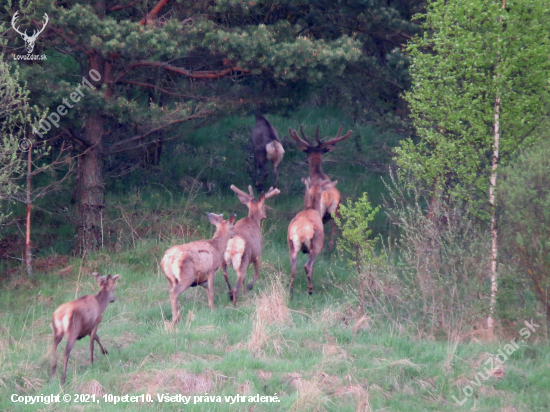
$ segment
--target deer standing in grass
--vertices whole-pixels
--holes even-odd
[[[322,194],[333,189],[338,182],[327,180],[314,184],[308,179],[302,179],[306,187],[304,199],[304,209],[296,215],[290,223],[288,229],[287,238],[287,242],[289,249],[291,268],[291,275],[290,294],[292,299],[298,253],[300,250],[304,253],[310,254],[304,267],[308,281],[308,292],[311,296],[313,289],[312,278],[315,261],[323,247],[324,241],[324,231],[322,219],[323,213],[322,199]]]
[[[229,240],[233,235],[233,226],[235,219],[235,214],[227,220],[223,220],[223,214],[218,215],[211,213],[207,213],[210,223],[216,226],[216,232],[211,240],[200,240],[173,247],[166,251],[161,261],[161,266],[170,284],[170,295],[172,307],[172,319],[174,323],[181,319],[178,296],[189,287],[202,286],[207,290],[209,306],[214,311],[214,284],[215,274],[223,262],[223,256]]]
[[[94,341],[97,341],[104,355],[108,354],[107,350],[103,347],[96,332],[99,324],[102,320],[102,316],[108,304],[115,301],[114,292],[115,286],[115,282],[119,277],[119,275],[111,276],[100,276],[96,271],[91,275],[95,277],[100,289],[96,296],[86,295],[58,307],[53,315],[52,327],[53,331],[53,352],[52,375],[55,375],[57,366],[57,347],[65,335],[67,336],[67,344],[65,349],[63,374],[60,383],[65,384],[68,360],[73,347],[76,340],[79,340],[86,336],[90,335],[90,354],[91,364],[93,364]]]
[[[255,183],[256,188],[259,192],[263,191],[264,183],[269,173],[266,167],[267,163],[271,161],[273,165],[274,180],[273,187],[277,188],[277,182],[279,167],[282,161],[285,152],[275,129],[265,117],[257,114],[255,126],[252,131],[251,141],[252,140],[255,163],[256,182]]]
[[[352,133],[351,129],[346,135],[340,137],[343,128],[341,126],[336,137],[326,142],[322,142],[319,137],[319,127],[316,129],[315,138],[317,145],[315,146],[309,142],[304,133],[302,127],[299,128],[303,139],[298,136],[296,131],[289,128],[289,133],[292,139],[296,141],[298,148],[302,151],[306,153],[306,162],[309,168],[309,177],[313,185],[317,184],[330,178],[323,172],[321,167],[322,161],[322,155],[333,150],[336,144],[348,138]],[[339,216],[338,209],[341,199],[340,192],[335,188],[323,192],[322,197],[322,220],[324,224],[331,220],[333,215]],[[334,225],[332,230],[332,234],[329,245],[329,249],[333,249],[334,235],[336,226]]]
[[[252,289],[259,276],[260,263],[263,244],[260,221],[266,218],[266,214],[264,201],[280,193],[278,189],[270,188],[267,194],[261,193],[259,200],[255,199],[251,186],[248,187],[249,194],[242,191],[232,184],[231,189],[236,193],[239,200],[248,207],[249,211],[248,217],[239,220],[235,225],[233,238],[229,240],[222,265],[224,277],[228,285],[230,298],[235,306],[237,301],[239,290],[242,289],[244,297],[245,293],[244,283],[248,266],[252,263],[254,264],[254,276],[252,282],[246,287],[247,291]],[[233,266],[237,273],[237,282],[235,290],[233,290],[228,279],[227,266]]]

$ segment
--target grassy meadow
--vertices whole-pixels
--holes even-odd
[[[286,151],[279,177],[281,194],[265,202],[271,207],[263,224],[264,244],[260,278],[253,290],[240,297],[235,309],[230,302],[221,271],[215,280],[215,310],[210,312],[205,289],[192,287],[181,295],[182,322],[172,325],[169,286],[159,264],[165,250],[174,245],[213,235],[214,227],[206,220],[205,212],[246,215],[246,208],[228,188],[232,183],[245,190],[250,183],[253,164],[249,142],[253,119],[232,117],[198,130],[189,129],[183,138],[164,144],[161,170],[142,170],[109,179],[103,250],[83,259],[69,256],[74,229],[63,213],[54,211],[56,205],[69,204],[70,190],[58,195],[49,213],[40,213],[34,222],[37,247],[35,278],[28,279],[3,261],[0,283],[0,411],[170,410],[213,411],[475,411],[526,412],[550,410],[550,355],[546,330],[543,324],[486,380],[479,378],[490,358],[516,338],[519,342],[522,324],[516,325],[516,331],[497,334],[498,340],[488,340],[471,325],[469,333],[433,334],[415,316],[406,298],[400,306],[372,296],[357,300],[357,276],[336,251],[324,251],[316,263],[313,276],[314,294],[309,297],[303,267],[306,257],[299,255],[293,301],[288,298],[290,267],[285,239],[288,223],[302,206],[303,186],[299,179],[308,174],[303,154],[292,146],[287,130],[302,125],[310,137],[319,123],[322,137],[335,136],[341,124],[355,133],[324,158],[323,169],[337,184],[344,198],[357,199],[365,190],[374,205],[381,204],[386,189],[382,181],[391,160],[391,149],[403,136],[344,121],[346,115],[330,109],[301,110],[291,118],[268,116],[284,144]],[[52,333],[50,324],[53,311],[61,304],[98,290],[91,273],[96,270],[103,274],[120,274],[114,303],[108,306],[97,332],[109,354],[105,357],[96,346],[94,365],[89,363],[89,337],[77,342],[70,356],[66,385],[61,388],[58,378],[50,378]],[[24,405],[10,401],[12,395],[78,394],[94,394],[100,403],[65,403]],[[238,395],[278,396],[279,403],[246,402],[230,405],[223,397]],[[155,402],[121,403],[103,402],[105,393],[117,396],[151,394]],[[382,208],[373,224],[373,235],[385,237],[392,232]],[[159,394],[192,396],[190,404],[157,402]],[[223,402],[193,403],[193,396],[220,396]],[[65,339],[58,348],[58,375],[61,371]],[[472,396],[465,397],[463,387],[472,387]],[[230,281],[235,282],[235,272],[230,268]],[[466,402],[460,407],[452,397]],[[246,282],[253,276],[251,266]],[[19,234],[13,227],[13,239]]]

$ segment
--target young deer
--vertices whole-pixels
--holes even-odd
[[[115,301],[114,292],[115,286],[115,282],[119,277],[119,275],[111,276],[99,276],[98,272],[91,275],[95,277],[100,289],[96,296],[86,295],[68,303],[63,304],[57,308],[53,315],[52,327],[53,331],[53,352],[52,375],[55,375],[57,366],[57,346],[66,334],[67,342],[64,358],[64,368],[61,383],[64,384],[66,376],[68,360],[73,347],[76,340],[79,340],[86,336],[90,335],[90,354],[91,362],[93,365],[94,341],[98,342],[103,354],[108,355],[107,351],[102,345],[96,332],[99,324],[102,320],[102,316],[108,304]]]
[[[321,200],[322,194],[333,189],[338,181],[331,182],[328,179],[313,185],[309,178],[302,180],[306,187],[304,202],[304,209],[289,223],[287,238],[292,272],[291,273],[290,295],[293,296],[293,290],[298,252],[308,253],[309,257],[304,267],[308,281],[308,292],[311,296],[313,290],[312,278],[314,263],[323,246],[324,240],[324,231],[322,219],[322,205]]]
[[[254,152],[256,180],[255,184],[256,188],[260,193],[263,189],[264,183],[269,173],[266,167],[267,163],[271,161],[273,165],[274,179],[273,187],[277,188],[277,182],[279,167],[282,161],[285,152],[275,129],[265,117],[257,114],[255,125],[253,129],[251,138]]]
[[[211,213],[207,213],[210,223],[216,226],[216,232],[211,240],[200,240],[179,246],[175,246],[166,251],[161,261],[161,266],[170,284],[170,293],[172,308],[172,319],[175,324],[181,317],[179,309],[178,296],[188,288],[200,285],[207,289],[209,307],[214,311],[214,292],[213,288],[216,271],[220,268],[223,261],[223,254],[226,250],[228,241],[233,235],[233,226],[235,219],[235,215],[231,216],[229,220],[223,220],[223,214],[218,215]]]
[[[265,206],[264,201],[280,193],[278,189],[270,188],[267,194],[261,193],[259,200],[255,200],[251,185],[248,187],[249,195],[232,185],[231,188],[237,195],[239,200],[248,207],[249,211],[248,217],[241,219],[235,224],[234,231],[234,237],[229,240],[222,265],[224,277],[228,285],[230,298],[235,306],[237,301],[239,291],[241,287],[244,295],[244,283],[248,266],[252,263],[254,264],[254,276],[252,282],[247,286],[247,290],[251,290],[259,275],[260,263],[263,241],[260,225],[260,221],[266,218]],[[232,289],[228,279],[227,266],[233,266],[237,273],[237,283],[235,291]]]
[[[321,166],[322,162],[322,155],[333,150],[336,144],[348,138],[352,133],[351,129],[346,135],[340,137],[343,128],[341,126],[336,137],[326,142],[322,142],[319,137],[319,128],[318,126],[315,134],[316,146],[312,145],[306,137],[301,126],[300,131],[302,135],[303,139],[298,136],[296,131],[289,128],[290,137],[295,140],[299,149],[306,153],[306,162],[309,167],[309,177],[314,185],[329,178],[326,174],[322,172]],[[338,217],[338,209],[341,199],[340,192],[335,187],[334,189],[323,192],[321,201],[322,203],[322,219],[324,224],[330,220],[335,213]],[[333,226],[331,239],[329,245],[329,249],[332,249],[335,230],[335,226]]]

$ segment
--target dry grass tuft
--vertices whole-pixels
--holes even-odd
[[[369,412],[372,410],[369,402],[368,391],[358,384],[353,384],[355,385],[350,385],[336,388],[335,395],[339,397],[353,397],[357,400],[357,405],[356,412]]]
[[[82,393],[93,395],[97,396],[95,397],[100,397],[104,395],[105,393],[103,386],[96,380],[92,380],[90,381],[85,383],[78,386],[77,387],[77,392]]]
[[[268,371],[258,370],[258,372],[257,373],[260,380],[266,381],[272,378],[272,373]]]
[[[193,323],[195,319],[195,315],[194,310],[192,310],[192,309],[188,311],[186,319],[186,327],[189,328],[192,323]]]
[[[129,380],[123,385],[122,394],[131,391],[135,391],[152,394],[168,392],[171,393],[179,393],[184,395],[195,394],[202,394],[211,390],[214,384],[211,374],[207,372],[203,372],[199,374],[195,374],[182,370],[171,369],[173,370],[159,370],[132,374]]]
[[[348,359],[352,359],[343,348],[335,344],[325,344],[322,348],[322,353],[324,358],[335,358]]]
[[[248,343],[248,349],[254,353],[258,354],[261,353],[264,347],[267,343],[270,337],[266,327],[265,322],[257,313],[254,321],[252,334],[249,342]]]
[[[292,318],[287,304],[288,300],[288,294],[287,290],[283,285],[281,281],[281,277],[277,275],[271,278],[271,283],[267,290],[260,292],[256,302],[256,315],[257,319],[261,319],[265,325],[275,325],[292,324]]]
[[[237,392],[238,394],[243,395],[247,395],[251,394],[251,382],[247,380],[243,383],[239,385],[238,384]]]
[[[413,368],[420,372],[421,368],[419,365],[413,363],[408,359],[401,359],[391,362],[390,362],[388,366],[393,366],[397,365],[404,366],[408,366]]]
[[[288,300],[288,291],[283,287],[280,276],[271,277],[271,283],[267,290],[260,292],[259,296],[255,301],[256,308],[252,334],[248,344],[249,350],[259,355],[270,340],[274,349],[277,354],[281,354],[284,347],[289,346],[278,330],[274,335],[278,335],[275,339],[273,333],[268,332],[268,326],[280,326],[292,323],[292,318],[287,304]]]
[[[324,409],[323,407],[329,400],[325,393],[323,392],[322,387],[323,373],[314,375],[311,380],[300,379],[296,379],[294,383],[298,391],[298,398],[292,408],[292,411],[320,411]]]

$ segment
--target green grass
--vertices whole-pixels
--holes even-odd
[[[0,410],[35,411],[45,406],[12,404],[10,394],[32,395],[90,393],[104,393],[116,395],[173,394],[226,396],[242,393],[264,396],[279,395],[280,403],[258,403],[255,410],[289,410],[298,405],[300,410],[355,411],[359,400],[368,400],[371,410],[412,411],[454,411],[471,409],[474,400],[478,411],[499,411],[514,407],[518,411],[548,411],[550,399],[549,346],[532,341],[513,354],[503,367],[507,375],[499,380],[491,377],[460,409],[451,398],[463,399],[460,390],[482,369],[481,363],[486,353],[494,353],[506,343],[459,343],[449,368],[445,366],[450,344],[444,341],[420,340],[414,327],[400,321],[399,328],[378,313],[368,311],[366,321],[356,328],[359,319],[342,288],[353,284],[353,276],[335,256],[321,256],[315,268],[313,297],[307,296],[307,283],[300,263],[293,300],[289,302],[293,324],[270,327],[271,338],[259,354],[248,349],[255,313],[255,296],[270,285],[269,279],[279,276],[288,283],[289,264],[284,244],[267,239],[261,276],[254,290],[239,300],[236,308],[230,306],[223,277],[219,273],[215,283],[215,310],[211,313],[203,288],[191,288],[179,297],[183,307],[183,320],[174,330],[167,321],[171,319],[167,280],[158,270],[158,260],[169,244],[152,240],[140,241],[136,247],[117,254],[90,256],[87,261],[73,260],[75,268],[99,269],[101,273],[119,273],[121,277],[116,292],[117,300],[107,308],[98,332],[110,355],[104,356],[96,349],[96,363],[89,365],[89,338],[77,342],[70,359],[66,386],[61,389],[58,379],[50,377],[51,315],[58,305],[85,293],[95,293],[96,287],[90,275],[78,275],[78,269],[68,278],[60,279],[54,274],[40,274],[33,283],[0,291]],[[242,410],[243,406],[223,403],[185,405],[185,410],[209,411]],[[180,410],[182,406],[174,403],[166,404],[156,402],[148,405],[122,404],[123,410]],[[317,395],[301,402],[297,381]],[[121,406],[102,402],[100,406],[87,405],[85,409],[120,410]],[[74,410],[75,403],[54,405],[53,410]],[[62,365],[64,340],[58,349],[59,369]]]
[[[531,337],[504,365],[505,377],[485,380],[461,408],[451,398],[463,399],[462,390],[480,371],[487,354],[494,354],[509,341],[489,342],[464,339],[456,344],[430,336],[398,307],[388,308],[393,318],[389,320],[376,304],[365,305],[366,317],[357,309],[355,277],[335,253],[324,252],[315,263],[314,294],[309,297],[303,267],[305,256],[299,258],[293,300],[288,303],[293,323],[265,327],[270,337],[259,352],[248,347],[254,328],[257,296],[270,290],[271,280],[279,277],[288,289],[290,268],[285,240],[287,224],[302,205],[303,187],[300,178],[308,174],[303,153],[285,143],[286,154],[279,177],[281,194],[267,202],[272,208],[263,224],[264,248],[261,275],[254,290],[240,297],[236,309],[230,304],[222,274],[218,273],[215,284],[215,311],[210,311],[204,289],[193,287],[180,296],[183,322],[172,328],[168,284],[158,265],[167,248],[214,233],[204,213],[238,213],[239,219],[248,213],[228,187],[233,183],[244,190],[250,183],[249,136],[253,119],[232,117],[197,131],[190,130],[185,139],[165,144],[161,172],[138,172],[107,182],[109,190],[105,212],[105,249],[84,259],[69,258],[73,273],[61,279],[57,270],[39,271],[31,282],[17,276],[2,279],[0,294],[0,411],[71,410],[157,410],[228,411],[239,410],[272,411],[303,410],[351,411],[550,411],[550,352],[541,332]],[[292,119],[269,116],[284,143],[289,139],[285,130],[303,125],[310,137],[319,123],[322,137],[335,136],[341,123],[361,138],[341,142],[325,159],[323,169],[337,184],[344,197],[357,198],[366,190],[373,205],[379,204],[385,191],[380,177],[399,136],[364,126],[349,125],[342,113],[319,108],[299,111]],[[66,385],[61,387],[57,378],[50,377],[51,315],[59,305],[87,293],[97,293],[92,271],[122,275],[116,290],[117,300],[107,308],[97,333],[110,354],[104,357],[96,347],[94,366],[89,364],[89,338],[77,342],[71,355]],[[154,404],[125,403],[26,405],[10,402],[11,394],[26,395],[73,394],[154,395]],[[36,222],[37,231],[49,240],[38,257],[67,252],[73,232],[64,218],[47,215]],[[243,394],[278,397],[281,403],[205,403],[186,405],[156,402],[156,394],[199,396],[205,394],[215,396]],[[373,226],[375,235],[387,232],[382,212]],[[181,178],[195,178],[204,185],[191,192]],[[62,366],[65,339],[58,348],[58,374]]]

